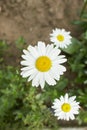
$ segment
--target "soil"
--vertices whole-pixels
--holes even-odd
[[[27,45],[31,44],[35,45],[37,42],[38,41],[44,41],[47,43],[49,43],[49,33],[51,33],[52,29],[56,28],[64,28],[68,31],[71,31],[71,35],[74,36],[79,36],[80,32],[80,31],[75,25],[71,24],[72,21],[78,19],[79,13],[82,7],[83,1],[84,0],[0,0],[0,39],[3,39],[7,41],[10,45],[9,51],[8,54],[11,53],[10,61],[10,65],[16,64],[18,63],[19,65],[19,61],[18,57],[19,53],[15,48],[15,41],[21,36],[23,36],[27,43]],[[6,60],[7,64],[9,63],[8,56],[6,56]],[[12,57],[12,61],[11,59]],[[15,60],[15,64],[14,62]]]
[[[71,34],[76,36],[79,32],[75,26],[71,24],[72,21],[77,19],[79,14],[80,9],[81,10],[83,2],[83,0],[0,0],[0,39],[5,39],[11,42],[14,42],[18,37],[23,36],[26,40],[28,44],[37,44],[35,43],[39,40],[42,40],[48,42],[49,40],[49,34],[53,28],[54,29],[56,27],[60,28],[64,28],[69,31],[71,31]]]

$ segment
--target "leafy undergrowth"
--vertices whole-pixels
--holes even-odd
[[[86,52],[87,48],[86,43],[87,39],[85,38],[86,32],[82,36],[83,39],[84,37],[84,43],[83,40],[79,41],[74,38],[72,40],[73,42],[72,49],[75,48],[75,49],[72,52],[70,51],[71,47],[67,50],[63,50],[67,55],[68,53],[68,63],[67,67],[69,67],[71,76],[74,72],[77,76],[70,80],[65,76],[61,76],[61,78],[55,86],[51,86],[45,85],[45,90],[41,90],[40,86],[39,88],[32,87],[31,83],[27,82],[26,79],[22,78],[20,75],[20,66],[17,67],[5,65],[4,54],[6,50],[7,52],[8,47],[6,42],[4,41],[0,41],[1,49],[2,47],[2,52],[0,52],[1,57],[0,58],[1,65],[0,68],[0,128],[1,130],[6,129],[12,130],[17,129],[26,129],[24,130],[30,129],[34,129],[38,130],[45,127],[57,129],[56,128],[61,125],[62,127],[62,121],[58,123],[57,119],[54,117],[53,112],[51,108],[52,102],[55,98],[57,98],[62,94],[64,95],[65,92],[69,92],[71,96],[72,95],[77,95],[77,99],[80,103],[81,107],[80,113],[77,117],[74,123],[74,124],[78,125],[82,125],[86,123],[87,123],[87,114],[86,109],[87,111],[87,106],[86,102],[87,100],[86,75],[87,77],[86,68],[86,61],[87,57]],[[64,125],[70,125],[65,122]],[[76,48],[74,47],[76,46],[74,45],[79,46]]]

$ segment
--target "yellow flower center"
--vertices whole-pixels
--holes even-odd
[[[57,36],[57,40],[61,42],[64,41],[64,36],[60,34]]]
[[[72,109],[71,108],[70,104],[66,103],[64,103],[61,107],[61,108],[64,112],[68,112]]]
[[[38,70],[42,72],[46,72],[47,71],[51,68],[52,64],[52,63],[49,57],[45,56],[41,56],[36,60],[36,64],[35,65]]]

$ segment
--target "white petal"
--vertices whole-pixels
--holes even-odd
[[[66,70],[66,68],[64,66],[60,65],[56,65],[54,64],[51,69],[52,71],[58,75],[59,75],[59,78],[61,74],[62,75]]]
[[[40,76],[38,71],[38,74],[33,78],[32,82],[32,86],[36,86],[37,88],[39,85],[39,80]]]
[[[45,84],[45,82],[44,73],[40,73],[40,85],[42,89],[44,88]]]
[[[69,102],[73,102],[75,100],[76,96],[73,96],[69,98]]]
[[[55,113],[55,116],[59,116],[59,118],[62,114],[63,117],[63,112],[61,111],[59,111]]]
[[[64,103],[64,97],[62,95],[60,98],[61,103]]]
[[[23,77],[27,77],[34,73],[35,73],[36,69],[34,68],[35,69],[31,69],[27,71],[22,71],[21,74]]]
[[[71,112],[70,117],[70,119],[73,120],[75,119],[75,117]]]
[[[55,59],[55,57],[57,57],[61,52],[62,51],[56,48],[55,48],[51,50],[49,54],[49,57],[50,55],[51,59]]]
[[[58,66],[58,70],[60,74],[63,74],[61,73],[66,71],[66,68],[62,65],[58,65],[57,68]]]
[[[52,43],[51,45],[48,44],[46,48],[46,55],[49,56],[49,55],[53,48],[53,47]]]
[[[55,85],[56,83],[56,82],[49,74],[49,72],[47,72],[43,75],[45,75],[45,81],[50,85]]]
[[[53,68],[49,71],[50,76],[54,79],[59,80],[60,79],[60,75],[58,75],[57,71],[54,71]]]
[[[68,101],[68,94],[66,92],[64,99],[65,97],[65,103],[69,102]]]
[[[35,58],[37,58],[39,56],[37,50],[36,51],[35,47],[29,46],[28,49],[31,55]]]
[[[31,81],[38,73],[38,71],[35,71],[34,73],[29,76],[28,81]]]
[[[23,52],[26,56],[27,55],[30,53],[28,51],[24,49]]]
[[[70,114],[69,116],[68,113],[64,113],[66,114],[65,119],[65,120],[69,121]]]
[[[21,63],[22,64],[20,65],[29,66],[29,62],[24,60],[24,61],[19,62]]]
[[[25,67],[21,68],[21,71],[25,71],[30,69],[29,65],[28,67]]]
[[[45,43],[40,41],[38,43],[38,50],[41,55],[45,55],[46,52]]]

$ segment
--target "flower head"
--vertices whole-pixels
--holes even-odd
[[[63,48],[67,48],[68,45],[71,44],[71,38],[73,37],[70,36],[70,32],[66,32],[65,29],[59,29],[57,28],[54,30],[53,31],[50,35],[50,39],[52,43],[53,42],[57,47]]]
[[[80,108],[79,104],[80,103],[75,101],[76,96],[68,97],[68,96],[67,92],[64,97],[62,96],[61,95],[60,99],[56,99],[54,100],[52,108],[54,109],[55,117],[56,115],[58,119],[63,119],[68,121],[69,119],[74,120],[75,118],[75,116],[74,115],[79,113],[79,108]]]
[[[23,50],[23,53],[25,54],[22,55],[23,61],[21,61],[21,65],[25,66],[22,68],[21,69],[21,73],[22,77],[28,77],[28,81],[31,81],[32,79],[32,86],[34,86],[38,87],[40,84],[41,88],[45,88],[44,87],[46,81],[49,85],[54,85],[56,84],[56,80],[59,80],[61,74],[62,75],[66,70],[66,68],[60,64],[66,62],[67,60],[64,55],[59,55],[61,51],[53,46],[53,44],[51,45],[48,44],[46,47],[45,43],[40,41],[41,42],[38,42],[37,46],[34,47],[30,45],[29,46],[27,50]]]

